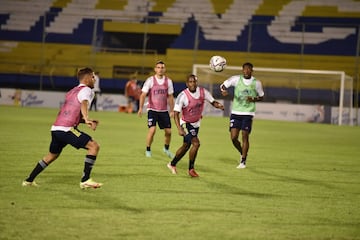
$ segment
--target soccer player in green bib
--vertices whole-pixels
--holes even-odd
[[[259,80],[252,76],[253,70],[253,65],[248,62],[243,64],[242,69],[242,75],[236,75],[232,76],[226,80],[220,85],[220,89],[223,96],[228,95],[228,87],[234,87],[234,95],[230,118],[230,127],[229,127],[231,139],[234,146],[240,153],[240,163],[236,168],[246,168],[246,161],[249,149],[249,138],[252,128],[253,117],[255,116],[256,102],[263,100],[264,94],[261,82]],[[240,130],[242,137],[242,144],[239,140]]]

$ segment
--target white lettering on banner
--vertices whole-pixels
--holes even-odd
[[[32,92],[25,92],[27,93],[22,95],[24,95],[21,100],[21,105],[24,106],[41,106],[44,102],[44,100],[40,99],[38,99],[38,96]]]
[[[309,122],[324,122],[325,114],[323,105],[305,105],[281,103],[269,103],[259,102],[256,106],[257,109],[255,118],[259,119],[288,121]],[[32,91],[17,89],[12,89],[0,88],[0,105],[6,105],[21,106],[21,102],[23,107],[46,107],[59,109],[62,105],[66,94],[65,92],[37,91]],[[119,111],[119,106],[127,106],[127,98],[121,94],[101,94],[98,99],[98,109],[105,111]],[[213,108],[210,104],[206,102],[203,114],[205,116],[216,116],[220,117],[224,116],[224,112],[221,110]],[[352,119],[350,125],[360,125],[360,111],[352,108]],[[338,116],[339,112],[337,107],[331,107],[331,116],[328,116],[332,124],[337,124]],[[350,122],[349,113],[349,108],[344,108],[343,113],[343,122],[347,124]],[[226,106],[228,100],[216,100]],[[143,113],[147,112],[144,104]],[[356,124],[356,114],[358,122]]]
[[[283,43],[312,44],[317,44],[333,39],[343,39],[356,32],[356,28],[332,27],[323,27],[323,33],[313,32],[295,32],[290,29],[295,25],[295,22],[298,16],[301,16],[301,14],[307,6],[335,6],[342,12],[352,12],[356,9],[360,9],[360,3],[349,0],[344,0],[340,1],[336,0],[329,0],[325,1],[321,0],[316,0],[308,1],[302,0],[304,1],[292,1],[287,4],[283,8],[268,27],[268,33],[279,41]]]
[[[65,96],[65,93],[46,91],[36,91],[22,90],[21,95],[21,106],[28,107],[57,107],[61,104],[61,100],[63,100]]]
[[[295,104],[273,103],[257,103],[256,108],[256,113],[255,118],[259,119],[276,120],[290,121],[305,122],[323,122],[325,118],[324,106],[320,105],[307,105]]]
[[[228,41],[236,41],[256,11],[263,2],[263,0],[254,0],[250,1],[240,0],[234,0],[224,14],[220,17],[213,13],[213,8],[211,1],[207,0],[187,1],[189,0],[176,0],[172,4],[163,14],[159,19],[159,23],[177,24],[184,25],[190,17],[194,17],[203,31],[205,39],[209,40]],[[317,0],[308,1],[304,0],[292,1],[282,7],[283,8],[267,28],[269,35],[283,43],[308,44],[318,44],[333,39],[343,39],[356,32],[356,28],[334,27],[324,27],[322,32],[298,32],[290,30],[294,25],[296,20],[301,14],[307,6],[336,6],[340,12],[353,12],[360,8],[360,3],[352,0],[327,0],[329,1]],[[68,3],[50,25],[46,28],[46,32],[72,34],[84,18],[91,19],[99,18],[125,22],[141,22],[152,9],[155,3],[144,0],[134,1],[128,1],[123,10],[117,10],[95,9],[97,0],[78,0]],[[1,29],[28,31],[51,6],[47,4],[41,4],[41,8],[38,8],[36,4],[39,0],[31,1],[12,1],[4,10],[10,13],[9,19],[5,24],[1,25]],[[24,19],[24,10],[34,6],[34,1],[38,11],[31,10],[31,17],[26,17],[27,21],[20,27],[16,19]],[[78,11],[83,5],[87,6],[86,11]],[[25,14],[29,16],[28,10]],[[20,8],[18,4],[22,4]],[[52,1],[45,1],[49,3]]]
[[[126,106],[127,104],[127,98],[123,95],[104,94],[102,94],[102,95],[98,97],[98,100],[97,105],[99,109],[99,110],[110,111],[118,111],[120,105],[121,106]]]
[[[354,108],[350,109],[351,108],[343,108],[342,117],[342,124],[345,125],[355,125],[359,126],[360,124],[360,110],[358,110]],[[339,113],[339,108],[337,107],[332,107],[331,110],[331,124],[333,124],[338,125]],[[349,117],[350,115],[351,117],[351,118]],[[350,112],[351,110],[351,114]]]

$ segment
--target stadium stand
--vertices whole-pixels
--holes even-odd
[[[40,75],[47,79],[61,79],[65,82],[74,76],[75,69],[82,66],[92,66],[101,72],[102,78],[108,81],[124,82],[132,71],[138,71],[143,79],[151,72],[154,62],[159,59],[166,61],[169,73],[175,82],[183,82],[184,76],[192,70],[192,64],[207,64],[209,58],[215,54],[226,56],[229,65],[240,65],[246,60],[262,67],[312,69],[345,71],[348,75],[355,76],[359,73],[359,63],[356,57],[360,18],[360,1],[345,0],[340,4],[333,0],[298,1],[284,0],[275,1],[265,0],[226,0],[222,1],[208,0],[158,0],[154,1],[138,0],[126,1],[104,0],[20,0],[3,0],[0,7],[0,86],[8,86],[3,79],[12,79],[11,75],[24,78]],[[109,84],[108,91],[120,92],[124,89],[113,89],[114,84]],[[49,89],[53,88],[55,83],[50,81]],[[147,44],[144,49],[144,38]]]

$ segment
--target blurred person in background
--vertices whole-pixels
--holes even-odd
[[[131,75],[128,81],[125,86],[125,96],[126,96],[128,101],[127,110],[128,113],[135,113],[138,111],[139,107],[139,100],[141,93],[141,89],[139,85],[138,86],[138,82],[136,74],[132,75]]]
[[[92,110],[94,108],[95,111],[97,111],[97,104],[98,96],[101,95],[100,81],[99,72],[95,72],[95,82],[93,90],[94,94],[94,97],[92,101],[90,106],[90,110]]]

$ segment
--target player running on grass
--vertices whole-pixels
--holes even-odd
[[[235,75],[227,79],[219,86],[223,96],[228,95],[227,89],[230,87],[234,87],[234,95],[230,119],[230,134],[233,145],[240,153],[240,163],[236,168],[246,168],[246,160],[249,148],[249,137],[252,127],[252,123],[256,108],[255,103],[263,100],[264,94],[261,82],[252,76],[253,69],[253,65],[247,62],[242,65],[242,75]],[[242,132],[242,146],[238,139],[239,137],[240,129]]]
[[[183,90],[177,97],[174,108],[174,120],[178,130],[179,135],[183,137],[183,144],[176,152],[176,154],[172,161],[167,164],[167,166],[173,174],[177,174],[176,165],[190,148],[189,155],[189,170],[188,172],[191,177],[199,177],[194,168],[195,162],[200,143],[198,136],[205,100],[209,102],[216,108],[224,110],[224,106],[218,102],[214,100],[213,96],[205,89],[201,87],[198,87],[197,77],[192,74],[188,76],[186,84],[188,89]],[[182,116],[180,120],[180,113],[182,113]]]
[[[65,103],[61,108],[54,123],[51,128],[51,136],[52,138],[49,149],[49,153],[40,160],[27,178],[22,183],[23,186],[38,186],[34,180],[47,166],[58,158],[65,146],[69,144],[78,149],[81,148],[87,149],[87,153],[85,157],[84,169],[80,184],[80,188],[98,188],[103,185],[94,181],[89,177],[96,160],[99,150],[99,144],[87,134],[77,129],[79,123],[86,123],[90,129],[95,130],[98,124],[98,120],[93,120],[88,117],[88,107],[93,97],[92,88],[94,87],[95,77],[93,70],[89,68],[83,68],[78,71],[77,75],[80,84],[72,89],[66,94]]]

